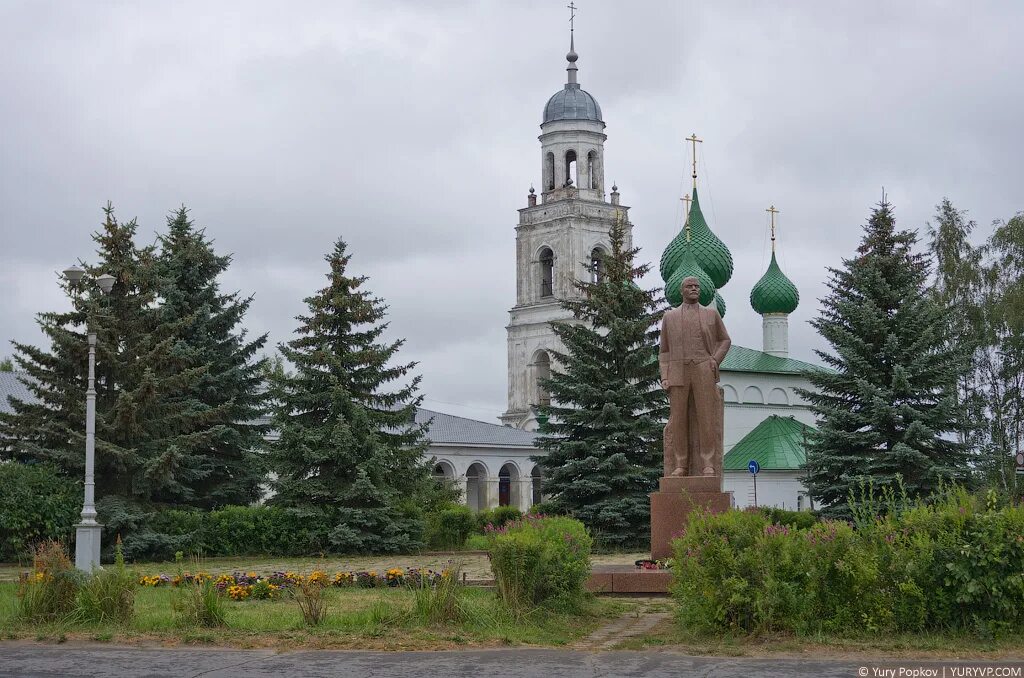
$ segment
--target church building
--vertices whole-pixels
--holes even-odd
[[[520,209],[516,235],[516,299],[507,328],[508,406],[500,421],[508,426],[531,432],[538,430],[537,408],[551,402],[541,383],[551,373],[551,352],[562,348],[549,322],[573,317],[559,302],[579,294],[573,282],[599,276],[597,253],[607,248],[608,230],[618,218],[627,226],[627,247],[632,245],[632,227],[616,186],[605,192],[604,152],[605,124],[599,104],[578,82],[578,57],[571,38],[566,83],[545,104],[541,127],[541,191],[531,188],[526,208]],[[725,408],[724,459],[725,490],[732,491],[737,508],[755,504],[754,483],[747,464],[753,459],[760,464],[756,503],[795,509],[810,508],[806,490],[799,479],[805,459],[803,441],[807,429],[814,425],[814,415],[795,389],[811,387],[803,371],[821,368],[788,356],[788,316],[797,308],[800,293],[782,272],[775,257],[774,206],[772,212],[772,259],[767,271],[750,293],[751,307],[762,316],[763,334],[760,349],[743,347],[743,337],[733,337],[733,345],[720,369]],[[694,162],[694,186],[684,227],[663,252],[660,268],[669,304],[680,304],[679,286],[684,276],[695,275],[702,280],[702,304],[713,305],[724,318],[727,308],[721,291],[733,274],[732,252],[711,230],[700,207]]]

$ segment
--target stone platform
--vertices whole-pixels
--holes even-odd
[[[597,594],[601,593],[664,595],[669,592],[673,574],[668,570],[648,570],[638,569],[632,564],[623,564],[597,565],[593,566],[591,575],[586,584],[587,590]]]
[[[671,557],[671,539],[686,526],[689,514],[699,507],[714,513],[724,512],[729,509],[732,503],[731,493],[722,491],[722,475],[708,476],[661,477],[659,485],[659,491],[651,494],[651,542],[652,558],[658,560]]]

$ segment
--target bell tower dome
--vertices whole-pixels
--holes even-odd
[[[612,187],[610,202],[606,200],[604,162],[605,125],[597,99],[579,86],[574,36],[571,32],[566,83],[544,105],[541,126],[541,168],[540,201],[532,188],[516,225],[517,291],[516,304],[511,308],[508,332],[508,410],[500,417],[503,424],[527,430],[538,429],[537,408],[551,402],[542,384],[553,369],[559,369],[554,355],[564,349],[549,323],[573,319],[571,313],[562,307],[561,301],[581,296],[575,283],[600,277],[600,272],[595,263],[598,251],[609,251],[608,232],[618,218],[626,224],[626,247],[632,246],[628,207],[621,205],[617,187]]]

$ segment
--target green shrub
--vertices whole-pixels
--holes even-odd
[[[490,547],[490,540],[487,535],[479,534],[471,534],[467,539],[464,545],[464,549],[468,551],[488,551]]]
[[[759,510],[763,512],[770,522],[776,525],[783,525],[800,529],[809,529],[818,521],[818,517],[814,513],[807,511],[792,511],[774,507],[763,507]]]
[[[208,557],[258,555],[281,556],[299,556],[319,554],[329,549],[329,533],[335,523],[334,517],[325,512],[258,505],[254,506],[230,506],[209,512],[176,510],[153,511],[146,520],[139,523],[139,528],[127,534],[124,539],[125,557],[131,560],[170,560],[176,552],[200,553]]]
[[[48,621],[64,621],[75,609],[77,596],[83,584],[84,574],[75,569],[69,558],[64,544],[55,540],[47,540],[33,546],[33,571],[23,578],[18,594],[20,599],[20,616],[33,622]]]
[[[559,598],[566,600],[578,600],[584,593],[584,586],[590,572],[590,555],[592,540],[581,522],[567,517],[526,517],[489,532],[489,556],[499,596],[510,610],[519,614],[537,604]]]
[[[137,581],[135,576],[126,569],[121,545],[119,541],[115,547],[115,565],[91,573],[78,594],[76,608],[76,616],[79,621],[100,623],[109,622],[120,624],[127,624],[134,616],[134,604]]]
[[[772,522],[781,516],[761,510],[732,511],[717,515],[694,514],[684,534],[674,542],[673,594],[681,623],[691,628],[740,630],[752,632],[783,630],[805,634],[822,632],[871,634],[956,629],[991,637],[1024,623],[1024,507],[994,508],[956,488],[922,504],[888,502],[898,508],[880,516],[863,504],[851,503],[858,527],[842,522],[822,521],[805,528]]]
[[[453,504],[427,516],[427,542],[430,548],[441,550],[454,550],[463,548],[468,537],[477,527],[477,517],[470,508],[464,505]]]
[[[72,535],[82,507],[82,491],[78,482],[62,475],[54,468],[46,465],[32,465],[15,462],[0,463],[0,562],[8,562],[31,556],[32,544],[46,540],[68,540]]]
[[[522,512],[517,508],[512,506],[499,506],[491,509],[481,511],[476,514],[478,527],[478,531],[482,533],[486,531],[488,527],[493,529],[502,527],[511,522],[521,519],[523,516]]]

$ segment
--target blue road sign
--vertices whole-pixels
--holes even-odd
[[[755,460],[750,460],[748,463],[748,469],[752,475],[757,475],[760,470],[760,464]]]

